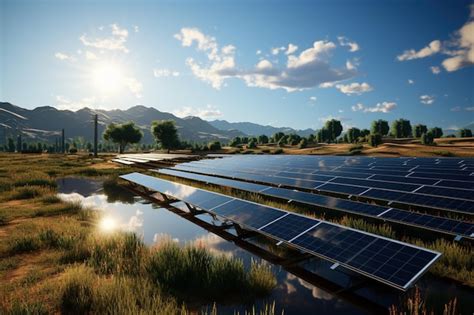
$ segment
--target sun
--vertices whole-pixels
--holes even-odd
[[[101,92],[105,94],[111,94],[115,93],[119,91],[124,82],[124,76],[122,68],[119,64],[112,62],[104,62],[99,64],[93,69],[92,74],[92,85],[96,88]]]
[[[118,225],[116,221],[113,218],[109,217],[105,217],[101,219],[99,223],[99,227],[102,232],[109,233],[117,229]]]

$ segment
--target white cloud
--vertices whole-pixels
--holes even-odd
[[[124,79],[125,82],[124,82],[130,91],[132,93],[136,96],[134,97],[140,98],[142,97],[143,87],[142,83],[135,78],[131,77],[129,77]]]
[[[79,38],[83,45],[90,47],[93,47],[99,49],[106,50],[121,51],[127,54],[129,51],[125,44],[129,35],[128,30],[120,28],[117,24],[110,24],[111,32],[111,36],[103,38],[91,38],[84,34]]]
[[[420,97],[420,101],[422,104],[429,105],[433,104],[435,100],[434,96],[430,95],[421,95]]]
[[[58,52],[56,54],[55,52],[55,57],[59,59],[59,60],[63,60],[74,61],[77,59],[74,56],[66,54],[67,53]]]
[[[82,98],[81,100],[77,101],[73,101],[68,98],[61,95],[57,95],[55,98],[57,107],[62,110],[70,110],[75,111],[81,109],[85,107],[93,108],[96,103],[96,98],[94,97],[90,97]]]
[[[287,50],[286,50],[285,54],[288,55],[292,54],[297,51],[298,47],[298,46],[295,45],[290,43],[288,46]]]
[[[153,72],[154,76],[157,77],[169,77],[171,76],[176,77],[177,77],[181,74],[177,71],[175,71],[168,69],[164,68],[162,69],[154,69]]]
[[[474,106],[467,107],[461,108],[461,106],[456,106],[450,109],[450,110],[454,112],[459,112],[463,110],[466,111],[470,112],[474,111]]]
[[[416,82],[414,80],[410,79],[408,79],[408,84],[412,85]]]
[[[458,30],[451,35],[452,40],[445,41],[442,43],[438,40],[432,41],[430,44],[419,51],[412,50],[406,50],[402,55],[396,56],[399,61],[423,58],[439,53],[450,56],[442,61],[442,65],[446,71],[451,72],[456,71],[464,67],[470,66],[474,65],[474,5],[470,5],[470,15],[468,21]]]
[[[256,55],[259,55],[263,52],[261,50],[257,50],[256,53]]]
[[[207,53],[207,63],[201,63],[192,58],[187,58],[186,63],[196,77],[210,84],[213,88],[220,89],[225,83],[226,79],[233,78],[242,79],[249,87],[258,87],[270,89],[284,89],[290,92],[314,87],[329,83],[342,81],[354,77],[357,73],[355,69],[339,68],[333,68],[329,63],[331,51],[336,48],[335,43],[328,41],[316,41],[311,48],[305,50],[297,56],[288,54],[286,66],[276,67],[268,61],[261,60],[253,69],[237,69],[235,62],[235,47],[229,44],[220,50],[215,38],[204,34],[196,28],[184,28],[174,37],[181,41],[182,45],[188,47],[196,43],[197,50]],[[286,51],[287,47],[279,47],[278,51]]]
[[[353,42],[349,41],[349,39],[343,36],[339,36],[338,39],[339,43],[341,46],[345,46],[349,47],[349,51],[351,52],[355,52],[359,50],[360,49],[359,45],[355,42]]]
[[[388,102],[384,101],[386,102],[378,103],[372,107],[367,107],[360,103],[357,104],[351,107],[353,112],[354,111],[370,112],[374,113],[375,112],[388,113],[395,109],[398,105],[394,102]]]
[[[470,106],[472,107],[467,107],[463,108],[467,111],[471,111],[469,112],[474,111],[474,106]]]
[[[311,102],[316,102],[317,98],[316,96],[310,96],[309,99]]]
[[[439,67],[435,66],[431,66],[430,69],[433,74],[438,74],[442,71],[441,70]]]
[[[134,28],[134,32],[137,33],[139,32],[139,26],[135,25],[132,27]]]
[[[278,55],[280,51],[285,51],[286,48],[283,46],[279,47],[276,47],[271,49],[271,54],[274,55]]]
[[[343,93],[347,95],[351,95],[355,94],[359,95],[373,90],[373,87],[371,86],[367,83],[366,82],[362,83],[358,83],[354,82],[356,83],[352,83],[345,85],[341,84],[337,84],[336,87],[339,90]]]
[[[397,56],[398,61],[403,61],[417,59],[428,57],[441,51],[441,42],[438,40],[434,40],[427,46],[417,51],[413,49],[407,50],[404,51],[401,55]]]
[[[204,108],[198,108],[187,106],[173,112],[173,114],[181,118],[189,116],[194,116],[198,117],[202,119],[207,119],[220,117],[222,116],[222,112],[217,108],[216,107],[211,105],[208,105]]]

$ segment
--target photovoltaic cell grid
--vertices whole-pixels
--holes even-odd
[[[285,163],[280,164],[280,169],[276,170],[264,164],[260,166],[262,157],[228,157],[216,160],[207,160],[176,165],[175,169],[212,175],[228,177],[257,182],[303,189],[324,191],[346,195],[358,195],[370,198],[422,206],[463,213],[474,213],[474,190],[470,189],[474,187],[474,182],[435,179],[399,177],[398,182],[392,181],[384,181],[385,178],[373,178],[377,176],[387,176],[396,177],[398,176],[371,174],[364,174],[365,178],[357,178],[361,173],[345,173],[341,177],[333,171],[324,171],[324,174],[310,174],[308,168],[306,173],[283,171]],[[441,184],[466,187],[464,189],[435,186]],[[311,175],[319,176],[318,180]],[[357,177],[346,177],[355,175]],[[392,201],[391,197],[397,199]],[[474,175],[469,177],[474,179]]]
[[[254,186],[242,186],[242,182],[236,180],[224,179],[216,177],[184,172],[171,169],[161,169],[156,171],[161,174],[169,175],[177,177],[243,190],[254,193],[258,193],[265,196],[280,198],[287,201],[295,201],[304,204],[314,206],[362,215],[386,221],[408,224],[416,227],[438,231],[455,235],[461,235],[465,237],[474,237],[474,224],[448,218],[412,212],[384,206],[374,205],[332,197],[304,192],[255,184],[249,184]]]
[[[241,225],[245,228],[260,232],[288,244],[301,250],[334,262],[354,271],[400,289],[406,289],[430,267],[440,255],[440,253],[341,226],[327,222],[301,216],[278,209],[218,194],[188,186],[167,181],[138,173],[131,173],[120,177],[128,181],[183,201]],[[215,200],[219,198],[221,205],[205,207],[207,200]],[[279,229],[282,223],[286,223],[288,218],[287,230]]]

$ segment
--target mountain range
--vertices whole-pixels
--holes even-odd
[[[151,122],[155,120],[175,120],[180,138],[187,141],[202,142],[217,140],[225,142],[237,136],[246,136],[243,132],[235,130],[219,130],[206,121],[194,116],[180,118],[170,113],[160,111],[152,107],[138,105],[125,110],[94,110],[86,107],[76,111],[58,109],[50,106],[43,106],[30,110],[5,102],[0,102],[0,142],[9,136],[14,137],[19,134],[28,139],[33,139],[37,141],[52,141],[61,134],[61,129],[65,129],[66,138],[84,137],[88,142],[93,140],[93,115],[98,113],[99,121],[99,134],[102,134],[108,124],[132,121],[144,132],[143,143],[151,143],[153,139],[150,130]]]
[[[61,129],[65,129],[66,138],[84,137],[86,141],[93,141],[93,114],[99,114],[99,134],[102,134],[108,124],[113,123],[121,123],[129,121],[133,121],[144,133],[143,143],[152,143],[153,138],[150,132],[151,122],[155,120],[175,120],[181,139],[194,142],[206,142],[214,140],[226,142],[237,136],[256,136],[264,134],[270,136],[278,132],[283,132],[287,134],[295,133],[301,136],[308,136],[316,131],[312,129],[297,130],[287,127],[276,127],[248,122],[229,122],[225,120],[219,120],[207,121],[195,116],[180,118],[170,113],[160,111],[155,108],[141,105],[134,106],[126,110],[95,110],[86,107],[76,111],[62,110],[49,106],[42,106],[31,110],[20,107],[7,102],[0,102],[0,144],[4,142],[7,137],[15,137],[19,134],[28,139],[32,139],[36,141],[54,141],[61,133]],[[455,133],[455,130],[445,129],[445,135]],[[464,128],[474,129],[474,122]]]

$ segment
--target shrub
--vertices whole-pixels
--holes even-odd
[[[275,150],[274,149],[273,154],[280,154],[284,153],[284,150],[280,148]]]
[[[219,141],[215,141],[213,142],[212,142],[208,144],[208,148],[210,151],[214,151],[221,150],[221,145]]]
[[[434,139],[433,134],[432,134],[429,132],[425,133],[424,132],[421,136],[421,143],[424,145],[433,145],[434,143]]]
[[[465,128],[458,130],[458,136],[461,138],[468,137],[472,137],[472,131],[469,129]]]
[[[247,148],[250,149],[255,149],[257,147],[257,143],[252,139],[247,145]]]
[[[65,278],[61,290],[60,305],[61,313],[66,314],[87,314],[91,313],[94,299],[94,282],[96,277],[91,269],[81,265],[82,266],[73,267],[65,271]]]
[[[369,145],[373,147],[377,147],[378,145],[382,144],[382,136],[379,134],[370,134],[368,137],[368,141]]]
[[[73,147],[74,148],[70,148],[69,151],[70,154],[76,154],[78,152],[77,148]]]
[[[306,138],[302,138],[299,143],[299,148],[302,149],[306,148],[308,143],[308,142]]]

